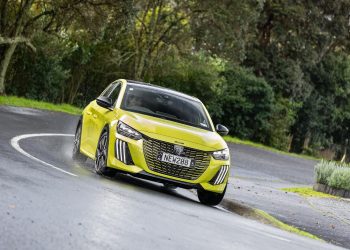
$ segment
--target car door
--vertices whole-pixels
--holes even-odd
[[[111,110],[104,108],[100,106],[94,101],[91,106],[91,117],[92,115],[91,130],[92,134],[91,139],[92,152],[95,152],[100,135],[105,125],[109,123],[110,116]],[[119,96],[121,88],[121,83],[119,82],[115,82],[110,85],[108,89],[101,94],[101,96],[107,97],[112,99],[112,100],[114,104],[117,100]]]

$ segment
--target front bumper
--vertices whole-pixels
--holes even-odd
[[[144,151],[143,139],[137,141],[121,135],[120,134],[116,134],[115,129],[111,128],[107,163],[109,167],[117,169],[138,177],[158,182],[172,184],[179,187],[191,189],[202,189],[213,192],[222,193],[226,186],[229,176],[229,161],[215,160],[211,155],[208,166],[204,169],[202,175],[201,173],[197,179],[186,179],[156,172],[149,168],[146,162]],[[217,178],[220,178],[220,183],[218,184]]]

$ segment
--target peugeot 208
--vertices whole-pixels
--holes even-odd
[[[110,84],[97,99],[91,102],[84,110],[76,128],[73,151],[73,159],[78,160],[84,160],[88,157],[94,160],[95,172],[102,175],[111,175],[118,171],[161,183],[169,187],[179,187],[197,190],[198,197],[201,203],[208,205],[218,205],[224,197],[229,176],[230,162],[229,151],[227,145],[221,136],[228,134],[228,129],[222,125],[217,125],[215,128],[205,107],[198,99],[173,90],[149,84],[121,79]]]

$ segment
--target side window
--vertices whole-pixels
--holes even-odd
[[[112,83],[102,92],[100,96],[102,96],[107,97],[112,99],[112,100],[114,104],[117,100],[121,89],[121,84],[119,83]]]
[[[115,84],[112,84],[108,85],[108,86],[100,95],[100,96],[109,97],[109,95],[113,88]]]

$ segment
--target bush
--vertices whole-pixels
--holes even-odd
[[[48,41],[48,39],[37,38],[35,41],[37,44],[38,49],[36,53],[33,53],[24,47],[20,47],[17,49],[12,61],[13,65],[12,70],[15,70],[16,74],[13,74],[12,78],[7,85],[6,93],[10,95],[22,96],[31,99],[56,103],[60,103],[62,100],[63,89],[70,74],[69,70],[65,70],[61,65],[62,59],[62,50],[54,46],[58,45],[53,41]],[[12,75],[10,70],[9,76]],[[47,49],[51,47],[51,50]]]
[[[221,105],[221,111],[223,115],[220,120],[231,129],[229,133],[242,139],[247,139],[262,143],[267,143],[268,145],[271,128],[271,124],[270,122],[274,111],[275,99],[272,87],[262,78],[258,78],[251,72],[245,69],[239,67],[235,67],[222,73],[226,81],[226,82],[222,89],[221,93],[217,98]]]
[[[281,98],[277,98],[276,102],[272,116],[270,120],[271,128],[269,132],[269,138],[267,144],[271,146],[280,150],[289,151],[291,140],[290,129],[292,125],[293,125],[295,121],[296,111],[298,108],[298,104],[287,99]]]
[[[339,168],[339,164],[338,166],[335,162],[331,162],[322,160],[322,161],[318,163],[315,167],[315,172],[316,182],[321,184],[328,185],[328,180],[334,171]]]
[[[350,192],[350,169],[348,168],[338,168],[334,170],[332,174],[329,178],[328,181],[328,185],[334,188],[341,189],[349,190]]]
[[[316,182],[322,184],[330,186],[334,188],[350,190],[350,169],[349,165],[337,163],[338,162],[327,161],[323,161],[322,159],[322,161],[318,163],[315,167],[315,174]]]

